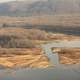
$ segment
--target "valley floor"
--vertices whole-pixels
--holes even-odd
[[[27,68],[31,67],[29,68],[46,68],[51,66],[51,65],[48,58],[46,58],[48,57],[44,55],[44,52],[40,46],[41,44],[45,44],[53,41],[58,41],[60,40],[65,41],[80,40],[80,37],[78,36],[69,35],[56,33],[55,34],[53,33],[47,33],[46,31],[42,31],[37,29],[32,29],[16,28],[3,28],[1,29],[0,30],[0,65],[8,68],[13,68],[17,67],[22,68],[24,67]],[[79,50],[77,49],[78,50],[78,53],[76,53],[77,51],[71,50],[69,52],[65,52],[61,51],[59,52],[61,60],[61,63],[66,64],[76,64],[76,62],[80,63],[80,60],[76,59],[76,60],[77,61],[73,61],[75,60],[74,58],[77,57],[75,58],[79,58],[80,54],[80,48]],[[74,56],[76,57],[73,58],[72,56]],[[71,51],[71,55],[70,53]]]

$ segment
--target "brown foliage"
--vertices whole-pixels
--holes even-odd
[[[33,41],[31,40],[48,40],[48,37],[46,32],[44,31],[39,30],[35,29],[31,29],[17,28],[2,28],[0,31],[0,47],[7,48],[30,48],[35,47],[35,45]]]

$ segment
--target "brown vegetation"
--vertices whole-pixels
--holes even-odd
[[[44,31],[37,29],[28,29],[20,28],[16,28],[10,27],[12,28],[8,27],[10,28],[1,28],[0,31],[0,47],[3,48],[33,48],[37,47],[36,43],[36,39],[38,41],[44,41],[59,40],[69,40],[67,41],[72,40],[78,39],[79,41],[80,39],[80,37],[78,36],[66,35],[62,34],[58,34],[48,33],[45,31]]]
[[[65,49],[56,48],[52,50],[54,51],[52,52],[57,52],[59,55],[60,63],[63,64],[80,64],[80,49],[78,48],[70,48],[72,49],[68,48],[70,49],[63,48]]]
[[[54,34],[55,33],[51,34],[50,34],[48,38],[51,40],[64,40],[69,41],[76,40],[80,40],[80,37],[78,36],[69,35],[63,34],[58,34],[60,33],[56,34],[58,33]]]
[[[1,29],[0,30],[0,47],[5,48],[32,48],[36,47],[36,44],[34,44],[34,40],[48,40],[49,39],[47,33],[44,31],[43,31],[36,29],[31,29],[17,28],[3,28]]]
[[[47,33],[47,32],[36,29],[31,29],[17,28],[9,27],[7,28],[1,28],[0,31],[0,65],[4,65],[3,66],[12,68],[17,67],[27,67],[25,68],[29,67],[33,68],[34,67],[41,68],[45,68],[50,66],[49,60],[45,57],[43,53],[44,53],[41,49],[37,47],[36,43],[36,39],[38,42],[43,41],[47,42],[45,41],[61,40],[69,40],[80,39],[80,37],[73,36],[69,35],[71,36],[60,34]],[[66,62],[62,60],[63,58],[62,56],[61,61],[64,62],[60,62],[62,63]]]
[[[47,32],[39,30],[40,29],[30,29],[18,28],[10,27],[8,28],[1,28],[0,31],[0,35],[6,35],[15,37],[20,38],[27,39],[25,38],[32,40],[46,40],[47,38]]]
[[[44,31],[39,30],[35,29],[31,29],[17,28],[1,28],[0,31],[0,65],[11,68],[18,67],[27,67],[25,68],[29,67],[44,68],[48,67],[50,64],[49,65],[49,60],[45,57],[42,50],[36,47],[36,45],[34,41],[37,40],[48,40],[47,33]]]
[[[3,24],[15,24],[20,25],[18,24],[22,25],[20,24],[26,24],[26,23],[34,25],[46,25],[44,24],[49,25],[55,25],[64,26],[65,28],[66,24],[68,28],[68,26],[71,27],[69,26],[74,27],[79,27],[80,25],[80,15],[78,14],[74,14],[76,15],[58,15],[50,16],[52,15],[48,16],[50,15],[46,16],[47,15],[43,16],[39,16],[25,17],[16,17],[18,18],[14,17],[13,18],[9,17],[0,17],[0,23]]]
[[[27,48],[23,49],[19,48],[21,49],[15,49],[11,48],[13,49],[0,49],[0,65],[11,68],[20,67],[24,67],[28,68],[29,67],[34,68],[32,67],[41,68],[45,68],[50,66],[49,61],[44,55],[42,50],[38,48],[26,49]]]

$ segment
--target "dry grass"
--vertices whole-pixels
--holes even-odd
[[[36,47],[36,43],[35,45],[34,40],[49,40],[47,32],[36,29],[31,29],[17,28],[1,28],[0,31],[0,47],[7,48],[32,48]]]
[[[74,14],[76,15],[57,15],[51,16],[47,15],[43,16],[39,16],[25,17],[12,17],[14,18],[10,17],[0,17],[0,23],[3,24],[1,23],[12,24],[24,24],[29,23],[27,24],[38,25],[40,24],[45,25],[43,24],[50,25],[57,25],[64,26],[65,28],[66,24],[68,28],[68,26],[71,27],[69,26],[74,27],[79,27],[80,25],[80,15],[78,14]]]
[[[44,40],[44,43],[48,41],[57,40],[69,40],[67,41],[73,40],[77,40],[75,39],[80,40],[80,37],[78,36],[67,35],[63,34],[59,34],[47,33],[46,31],[42,31],[38,29],[31,29],[17,28],[9,27],[7,28],[1,28],[0,31],[0,47],[3,48],[32,48],[37,47],[38,43],[42,43]]]
[[[26,39],[37,40],[44,40],[48,39],[47,34],[47,32],[39,30],[40,29],[30,29],[18,28],[11,27],[7,28],[1,28],[0,31],[0,35],[5,35],[12,36],[25,39],[28,38]]]
[[[49,60],[45,57],[42,50],[36,47],[36,45],[34,41],[39,40],[47,40],[47,33],[45,31],[41,31],[36,29],[32,29],[16,28],[1,28],[0,31],[0,65],[11,68],[18,67],[23,67],[30,68],[28,67],[34,68],[32,67],[41,68],[45,68],[49,66],[50,64],[49,65]]]
[[[24,48],[26,49],[0,49],[0,65],[2,65],[6,67],[12,68],[17,67],[22,67],[29,68],[27,67],[35,68],[33,67],[40,68],[45,68],[50,66],[49,61],[44,55],[42,50],[38,48],[28,49]]]
[[[54,34],[49,35],[49,39],[52,40],[58,40],[69,41],[76,40],[80,40],[80,36],[76,36],[63,34],[55,33],[57,34],[52,33]]]
[[[36,39],[38,44],[39,44],[38,41],[40,42],[41,41],[46,41],[50,40],[48,41],[59,40],[67,40],[80,39],[80,37],[71,36],[60,34],[47,33],[47,32],[36,29],[32,29],[16,28],[1,28],[0,31],[0,43],[2,40],[2,42],[0,45],[1,49],[0,47],[0,65],[2,65],[6,67],[12,68],[17,67],[27,67],[25,68],[29,67],[34,68],[32,67],[41,68],[45,68],[50,66],[49,60],[45,57],[43,53],[45,53],[42,50],[34,46],[36,45]],[[1,45],[2,43],[3,43],[3,44],[8,46],[9,44],[9,47],[5,47],[4,45],[4,49]],[[11,48],[12,43],[13,44],[15,44],[13,48]],[[64,63],[66,61],[63,61],[64,60],[66,59],[63,59],[62,62],[60,63]],[[26,47],[22,47],[26,44],[27,48]],[[10,41],[8,40],[6,39],[9,38],[10,40]],[[19,47],[17,48],[16,48],[18,44]],[[20,46],[22,48],[19,48]],[[7,40],[7,42],[5,41]],[[62,56],[61,60],[62,58],[63,58]]]
[[[62,64],[80,64],[80,49],[78,48],[77,50],[76,48],[70,49],[65,49],[55,48],[54,50],[53,48],[53,53],[54,51],[57,52],[59,55],[61,65]]]

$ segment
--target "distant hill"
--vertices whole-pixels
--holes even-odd
[[[36,16],[43,15],[47,15],[62,14],[67,14],[80,13],[80,1],[78,0],[42,0],[36,1],[38,0],[31,2],[33,3],[29,3],[24,0],[25,1],[13,1],[4,3],[0,3],[0,16],[30,16],[35,15],[33,16],[38,15]]]

